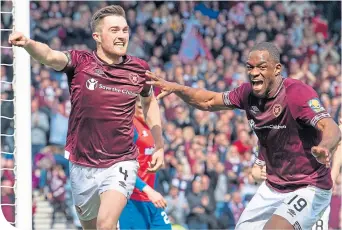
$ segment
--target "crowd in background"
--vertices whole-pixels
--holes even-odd
[[[169,81],[175,81],[188,86],[218,91],[231,90],[247,81],[245,62],[249,51],[257,42],[272,41],[281,52],[281,61],[283,65],[282,77],[298,79],[310,85],[317,91],[324,106],[337,121],[341,113],[341,7],[339,2],[296,2],[292,1],[238,2],[192,2],[188,1],[174,2],[127,1],[118,3],[125,8],[131,35],[128,53],[148,61],[151,70]],[[255,159],[257,139],[249,126],[244,112],[238,110],[213,113],[197,110],[187,105],[173,94],[160,101],[165,143],[165,167],[159,172],[156,189],[166,197],[168,204],[166,211],[172,223],[184,228],[215,229],[233,229],[240,215],[259,186],[250,175],[250,168]],[[70,192],[68,162],[63,158],[63,154],[70,110],[69,94],[66,74],[47,68],[32,59],[31,87],[33,188],[46,197],[54,207],[55,212],[62,211],[71,223],[75,218]],[[96,1],[92,2],[80,1],[31,1],[31,38],[44,43],[57,50],[67,50],[72,49],[93,50],[95,46],[89,24],[92,15],[97,9],[116,2]],[[339,182],[334,188],[330,224],[331,229],[340,229],[341,225],[341,186]],[[2,81],[12,82],[13,71],[11,66],[1,66],[1,99],[13,99],[12,85]],[[9,101],[1,101],[1,116],[13,117],[13,104]],[[13,120],[1,118],[1,134],[13,134]],[[2,170],[1,175],[1,185],[13,185],[14,177],[12,171]],[[13,152],[14,140],[10,137],[1,137],[2,151]],[[15,199],[11,188],[2,188],[2,203]],[[12,53],[10,49],[2,49],[1,63],[12,63]],[[13,168],[13,157],[9,154],[2,154],[2,167]],[[14,222],[13,206],[3,206],[3,212],[9,221]],[[8,15],[2,15],[1,28],[10,28],[12,22]],[[10,2],[2,2],[2,10],[11,9]],[[9,47],[6,36],[2,36],[1,45]],[[17,73],[17,83],[20,83],[20,73]]]

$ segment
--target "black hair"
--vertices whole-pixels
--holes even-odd
[[[268,51],[269,54],[273,61],[277,62],[275,63],[280,63],[280,53],[276,46],[273,43],[269,42],[262,42],[257,44],[251,49],[251,51],[249,52],[256,51]]]

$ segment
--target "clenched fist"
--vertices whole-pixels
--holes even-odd
[[[29,41],[30,39],[26,37],[23,33],[19,32],[16,32],[12,33],[9,37],[9,41],[8,39],[9,44],[20,47],[25,47]]]

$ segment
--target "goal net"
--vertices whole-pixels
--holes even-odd
[[[13,30],[22,32],[29,37],[29,0],[14,0],[12,1],[1,1],[1,61],[1,141],[0,168],[1,182],[0,187],[1,195],[0,204],[1,208],[0,217],[0,229],[32,229],[32,193],[31,144],[31,124],[30,91],[30,59],[28,54],[21,48],[13,48],[8,42],[9,36]]]

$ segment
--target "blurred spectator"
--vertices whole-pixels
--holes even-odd
[[[3,179],[1,181],[1,202],[2,212],[5,218],[8,222],[14,223],[15,219],[15,210],[14,206],[15,200],[13,189],[14,184],[11,180]]]
[[[48,199],[51,202],[53,209],[51,226],[51,230],[52,229],[55,222],[55,217],[57,212],[62,212],[65,216],[68,222],[72,220],[71,216],[67,213],[66,196],[66,192],[65,187],[67,180],[67,178],[63,169],[59,164],[53,166],[51,170],[49,171],[48,176],[49,191],[47,195]]]
[[[191,192],[187,195],[187,198],[189,205],[190,212],[187,218],[187,222],[189,229],[208,229],[208,222],[209,222],[207,217],[205,214],[206,210],[205,209],[209,204],[209,199],[207,196],[203,196],[202,191],[201,185],[200,178],[196,179],[192,182],[192,188]]]
[[[63,148],[66,142],[67,131],[68,123],[68,119],[70,112],[71,107],[70,102],[65,102],[63,103],[59,103],[55,106],[58,107],[52,110],[50,119],[51,121],[50,137],[49,142],[52,144],[59,146]]]
[[[168,216],[171,223],[176,224],[176,223],[182,226],[186,227],[186,217],[189,211],[188,209],[189,209],[187,201],[184,195],[185,194],[180,194],[177,186],[171,186],[169,194],[165,198],[167,202],[167,207],[165,210]]]
[[[38,99],[34,99],[31,103],[31,112],[32,110],[31,119],[31,131],[32,153],[32,159],[34,159],[35,155],[44,147],[46,146],[48,142],[47,137],[49,129],[49,120],[47,115],[43,112],[39,110],[39,103]]]

